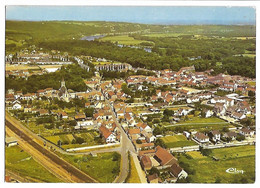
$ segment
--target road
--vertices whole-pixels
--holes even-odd
[[[123,183],[125,180],[129,172],[128,150],[129,151],[135,153],[136,153],[136,151],[131,140],[130,140],[120,124],[119,123],[116,117],[115,113],[111,104],[107,100],[105,101],[110,107],[110,109],[112,113],[112,116],[113,120],[116,124],[119,129],[121,137],[121,142],[120,140],[121,145],[121,149],[120,153],[121,153],[122,162],[121,171],[118,178],[117,177],[116,183]]]
[[[17,128],[20,126],[12,124],[6,117],[5,125],[6,123],[6,129],[9,133],[10,135],[10,131],[17,137],[19,141],[18,141],[21,147],[26,150],[38,161],[46,167],[45,165],[47,165],[50,171],[51,170],[55,173],[59,173],[60,178],[64,179],[67,182],[71,182],[92,183],[97,182],[96,180],[86,174],[67,162],[62,159],[52,152],[48,150],[42,145],[36,142],[34,138],[30,137],[25,131],[21,131],[21,129]]]

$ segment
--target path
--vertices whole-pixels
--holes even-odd
[[[133,153],[131,153],[131,154],[133,158],[134,163],[138,173],[141,183],[147,183],[147,181],[145,173],[142,169],[139,161],[137,157],[137,154]]]

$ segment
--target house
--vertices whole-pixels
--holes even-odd
[[[143,150],[138,152],[138,155],[139,159],[143,156],[145,155],[151,157],[155,155],[155,150],[153,149],[151,150]]]
[[[234,112],[231,114],[231,118],[232,117],[235,119],[240,120],[246,118],[246,115],[242,113],[238,112]]]
[[[221,135],[219,131],[217,130],[212,130],[214,131],[210,131],[209,135],[211,138],[215,143],[219,141],[220,141],[221,137]]]
[[[156,152],[154,158],[159,162],[162,167],[163,168],[167,168],[174,164],[175,163],[177,163],[177,159],[165,149],[160,146],[157,146],[156,148]]]
[[[246,137],[252,137],[254,135],[254,131],[249,128],[243,127],[245,128],[240,129],[239,133],[245,136]]]
[[[85,119],[83,120],[78,120],[77,122],[77,126],[75,126],[75,129],[86,128],[90,127],[88,126],[93,126],[94,124],[93,120],[91,119]]]
[[[142,150],[153,149],[154,147],[154,143],[144,143],[140,144],[136,144],[136,149],[138,150]],[[140,138],[139,139],[140,141]]]
[[[186,131],[183,131],[183,134],[187,139],[190,138],[191,133]]]
[[[40,116],[49,115],[49,114],[48,110],[44,109],[40,109],[39,112],[39,114]]]
[[[22,108],[21,103],[20,101],[16,100],[12,103],[12,108],[13,110],[17,110]]]
[[[152,167],[152,162],[149,156],[143,155],[145,156],[141,156],[140,161],[140,163],[143,169],[146,170],[150,170]]]
[[[64,119],[68,119],[68,116],[66,112],[60,112],[59,114],[60,118]]]
[[[24,108],[24,113],[28,113],[32,111],[32,109],[31,105],[25,105]]]
[[[185,101],[187,101],[187,103],[192,103],[199,102],[200,98],[198,96],[194,96],[194,97],[189,98]]]
[[[141,131],[145,130],[146,132],[150,132],[151,134],[152,130],[151,127],[150,127],[145,123],[140,122],[136,125],[139,129],[140,128]]]
[[[217,102],[215,105],[213,110],[216,115],[220,115],[223,116],[226,112],[225,104]]]
[[[197,132],[194,137],[195,139],[201,143],[204,143],[209,142],[209,137],[202,133],[198,132]]]
[[[228,138],[232,140],[236,140],[237,134],[238,133],[232,132],[228,132],[223,135],[224,138]]]
[[[169,170],[171,175],[177,178],[178,179],[183,179],[187,178],[188,175],[187,172],[186,172],[176,163],[172,165]]]
[[[7,147],[9,147],[13,146],[18,145],[18,140],[14,137],[6,137],[5,139],[5,143]]]
[[[203,111],[201,111],[205,114],[205,118],[209,118],[209,117],[213,116],[214,112],[211,110],[207,109],[203,109]]]
[[[84,121],[86,119],[86,115],[84,113],[80,113],[76,115],[75,115],[74,119],[77,121]]]
[[[184,116],[189,115],[187,114],[191,111],[187,109],[180,108],[175,114],[175,116]]]
[[[116,136],[104,126],[100,126],[99,130],[103,137],[106,143],[112,143],[116,141]]]
[[[158,183],[159,179],[158,180],[158,176],[155,172],[154,174],[150,175],[147,176],[148,183]]]
[[[151,132],[148,132],[144,130],[142,131],[141,132],[141,133],[145,138],[148,143],[153,142],[154,142],[156,138]]]

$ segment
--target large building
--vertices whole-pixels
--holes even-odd
[[[121,71],[119,72],[124,71],[131,70],[132,68],[133,67],[129,64],[125,63],[120,63],[116,64],[112,63],[107,63],[105,64],[100,64],[95,66],[95,69],[98,71],[103,71],[101,70],[110,71]]]
[[[68,102],[69,102],[70,98],[69,92],[68,91],[65,85],[65,83],[64,79],[62,79],[61,84],[61,86],[59,90],[59,94],[58,94],[60,99],[65,101]]]

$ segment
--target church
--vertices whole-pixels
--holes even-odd
[[[64,77],[61,82],[61,86],[59,90],[59,94],[57,95],[59,95],[59,99],[62,100],[66,101],[67,102],[71,101],[70,100],[70,96],[68,91],[65,85]]]

